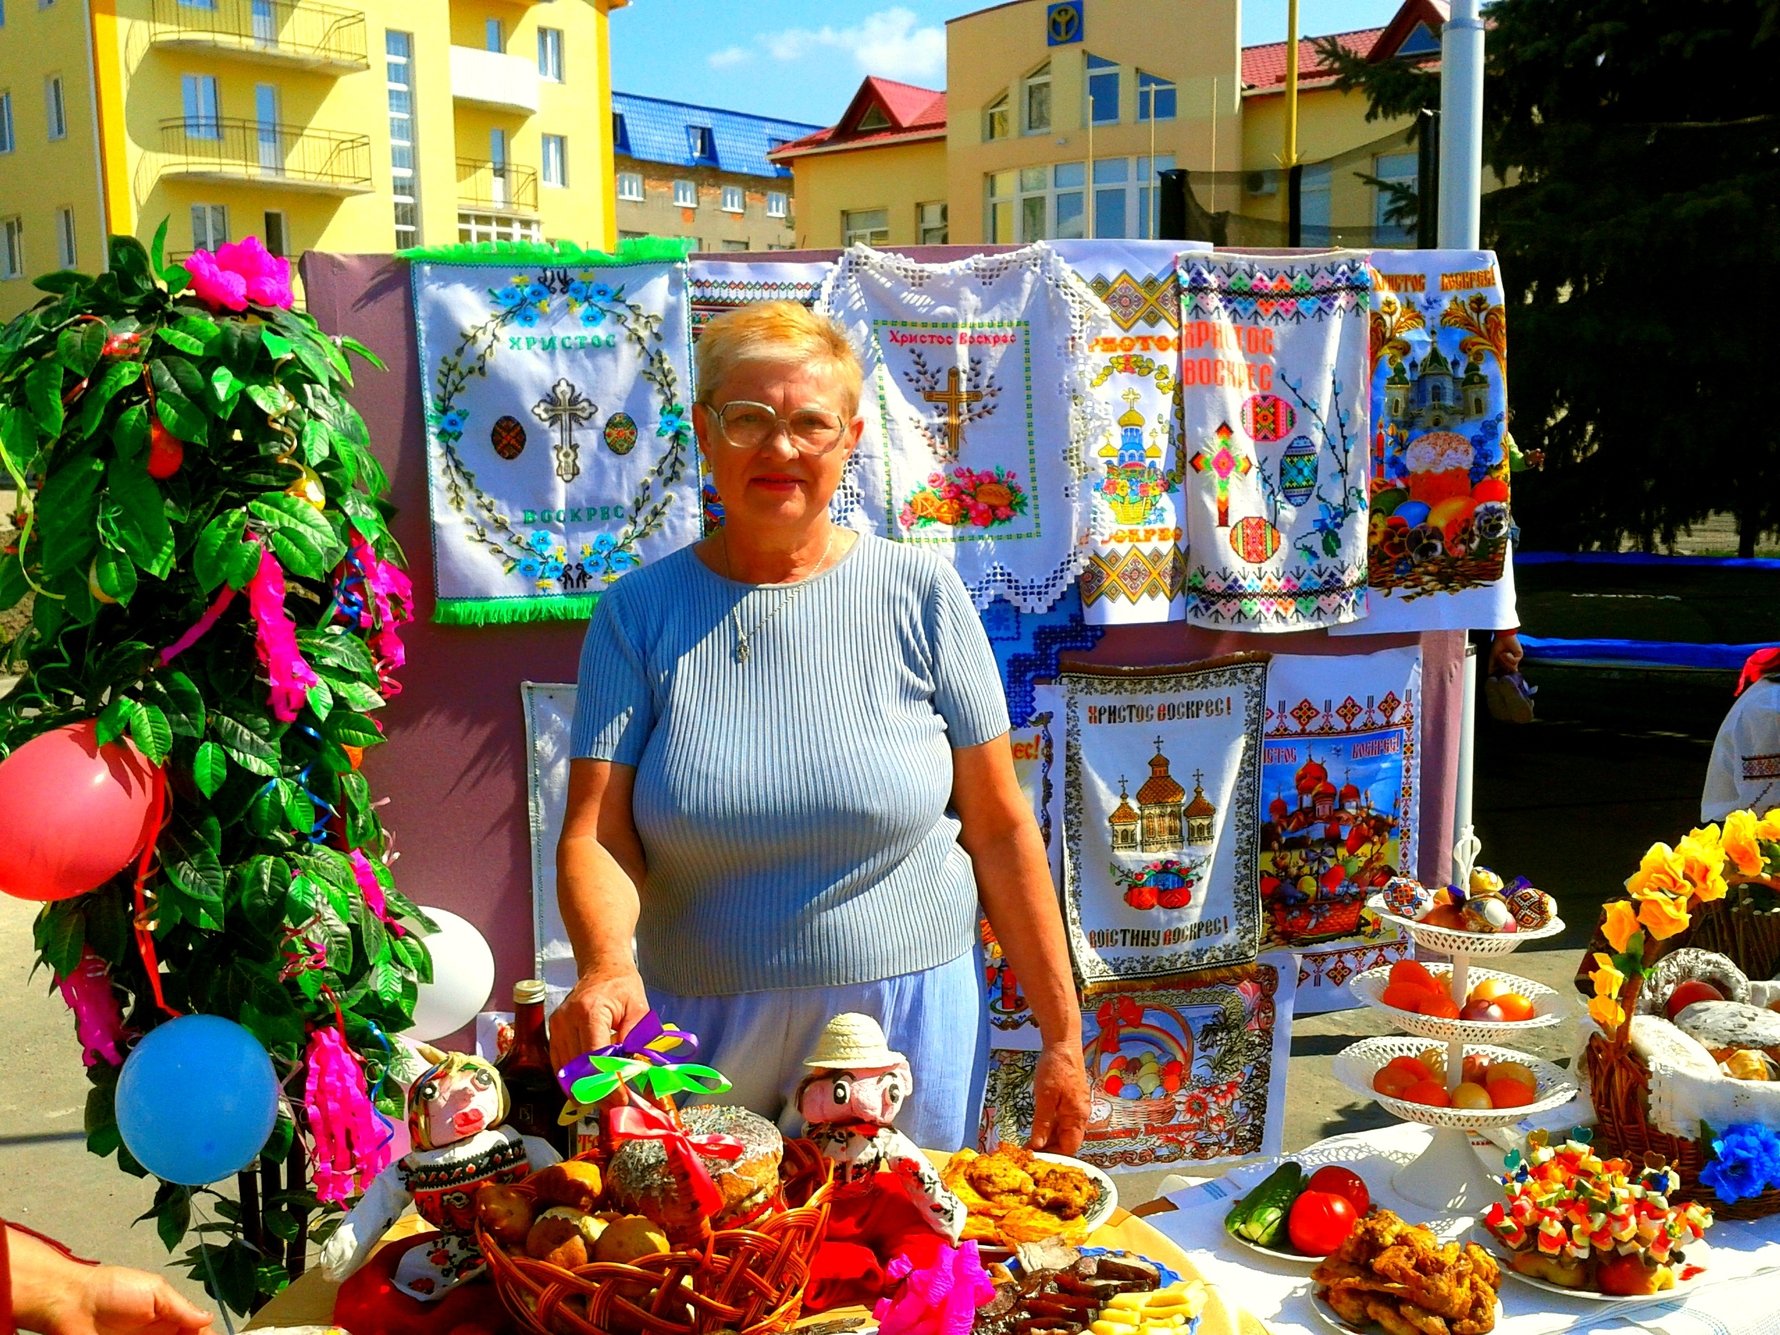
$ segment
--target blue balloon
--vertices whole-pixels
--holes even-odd
[[[241,1025],[218,1016],[190,1015],[172,1019],[147,1033],[125,1060],[115,1089],[115,1117],[125,1146],[137,1161],[163,1180],[186,1185],[205,1185],[249,1167],[269,1139],[277,1118],[279,1084],[269,1055],[255,1037]]]
[[[1430,508],[1427,504],[1417,501],[1406,501],[1394,510],[1394,517],[1400,518],[1412,528],[1425,522],[1430,512]]]

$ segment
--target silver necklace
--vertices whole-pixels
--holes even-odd
[[[735,663],[742,664],[748,660],[751,639],[758,634],[768,621],[797,597],[824,567],[833,548],[838,529],[831,525],[830,536],[821,556],[813,569],[785,592],[764,615],[757,620],[751,628],[743,629],[739,611],[739,602],[731,609],[736,633],[733,655]],[[726,530],[721,537],[726,577],[734,580],[729,554]]]

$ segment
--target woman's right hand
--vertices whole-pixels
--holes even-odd
[[[611,969],[591,969],[582,974],[571,991],[549,1020],[551,1059],[559,1070],[578,1057],[619,1040],[650,1008],[641,977],[634,966]]]

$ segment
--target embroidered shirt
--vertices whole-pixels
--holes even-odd
[[[1710,758],[1702,799],[1702,821],[1720,821],[1734,810],[1752,810],[1758,817],[1780,803],[1780,679],[1764,678],[1750,685],[1738,698],[1721,725]]]
[[[971,948],[977,911],[974,879],[949,806],[955,748],[979,745],[1008,731],[1009,722],[992,651],[967,593],[951,567],[929,553],[865,535],[835,566],[798,585],[753,587],[711,572],[689,547],[627,576],[605,593],[591,620],[581,659],[571,754],[634,766],[633,817],[648,861],[636,941],[645,982],[682,994],[713,995],[874,981],[946,963]],[[746,660],[736,661],[737,625],[749,635]]]

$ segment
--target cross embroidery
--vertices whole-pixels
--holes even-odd
[[[1253,460],[1236,452],[1232,447],[1233,430],[1226,422],[1216,429],[1217,449],[1204,448],[1190,460],[1194,471],[1203,474],[1209,472],[1215,477],[1218,528],[1229,528],[1229,495],[1231,482],[1234,477],[1247,475],[1254,467]]]
[[[540,422],[556,430],[557,441],[552,450],[556,474],[563,483],[571,482],[581,471],[578,459],[579,445],[573,434],[574,427],[591,421],[598,407],[565,378],[558,380],[547,395],[532,406],[531,411]]]
[[[966,420],[963,411],[968,406],[985,399],[985,392],[960,388],[961,371],[955,366],[948,368],[946,390],[924,390],[921,397],[928,402],[944,406],[944,424],[947,436],[947,452],[949,457],[956,458],[959,452],[962,429]]]

